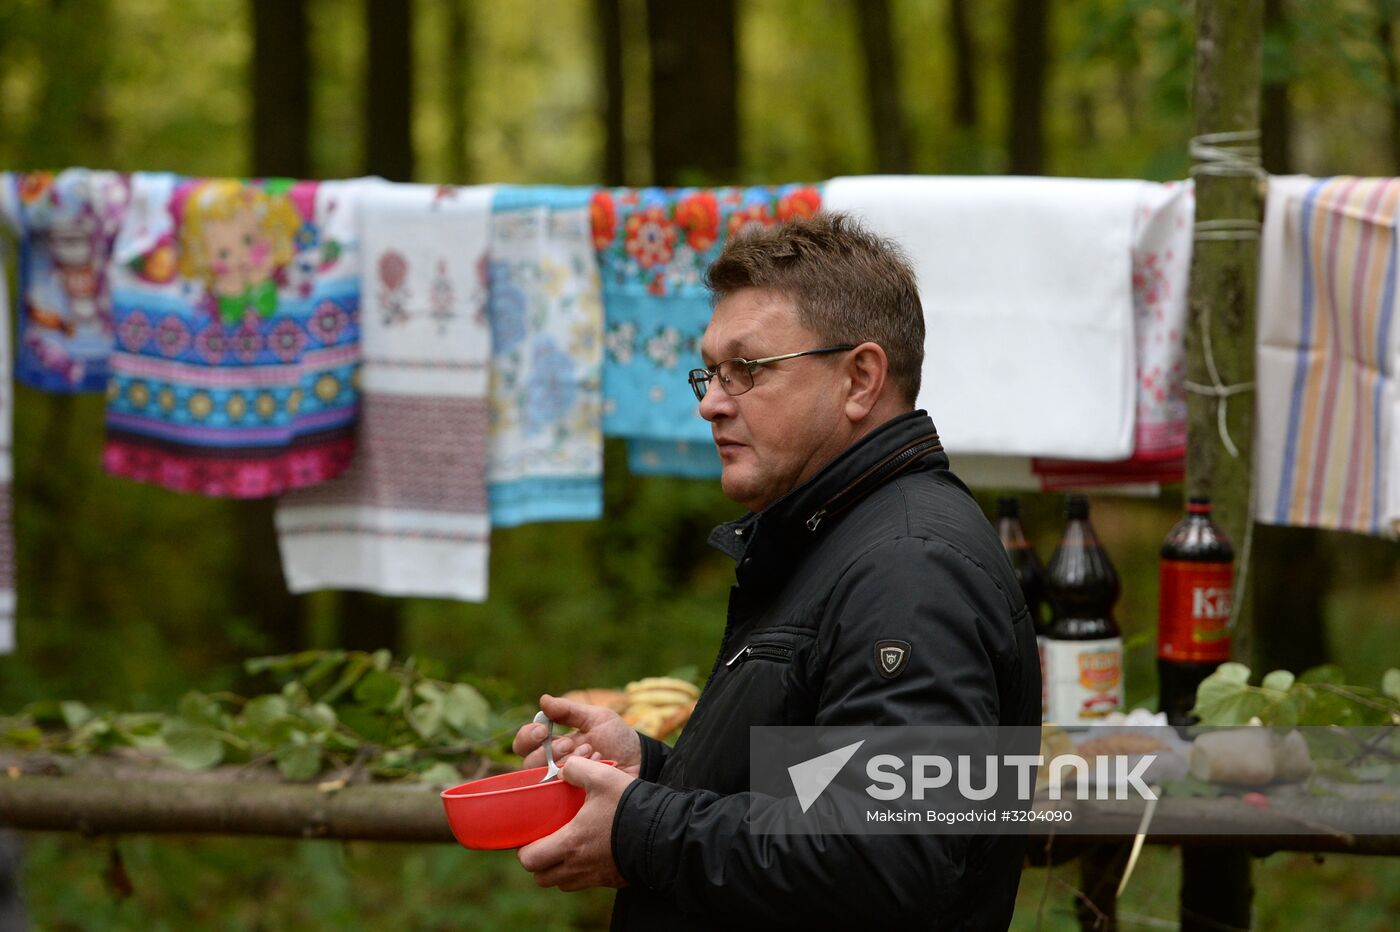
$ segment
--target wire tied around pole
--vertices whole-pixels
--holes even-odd
[[[1190,140],[1189,152],[1193,162],[1191,176],[1248,178],[1263,183],[1268,177],[1262,167],[1259,129],[1198,135]],[[1252,391],[1255,383],[1224,384],[1214,359],[1210,329],[1210,305],[1206,304],[1200,316],[1202,350],[1210,384],[1186,381],[1183,386],[1190,392],[1215,398],[1217,402],[1217,426],[1222,444],[1232,458],[1239,459],[1239,451],[1229,434],[1227,422],[1227,401],[1235,395]],[[1193,226],[1194,241],[1244,241],[1260,239],[1262,225],[1258,218],[1228,218],[1198,221]],[[1255,491],[1251,485],[1241,553],[1234,586],[1229,628],[1233,632],[1242,602],[1248,574],[1255,510]]]

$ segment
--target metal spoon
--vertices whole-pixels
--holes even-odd
[[[534,723],[546,726],[547,732],[543,745],[545,750],[547,762],[547,771],[545,775],[539,782],[547,782],[557,777],[561,770],[556,764],[552,750],[553,723],[544,711],[539,711],[534,718]]]

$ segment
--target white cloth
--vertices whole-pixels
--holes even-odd
[[[285,576],[292,592],[344,587],[393,595],[483,600],[487,591],[489,531],[486,473],[489,422],[488,371],[491,345],[486,310],[492,188],[386,184],[367,191],[361,201],[362,408],[355,460],[342,478],[283,497],[276,515]]]
[[[1325,528],[1392,537],[1400,533],[1400,328],[1396,304],[1400,292],[1397,217],[1400,212],[1400,178],[1270,178],[1260,256],[1256,357],[1257,433],[1255,464],[1256,516],[1261,523]]]
[[[858,215],[876,232],[900,243],[917,271],[927,330],[919,407],[928,409],[952,458],[964,454],[1039,456],[1093,460],[1123,459],[1133,453],[1135,372],[1131,263],[1134,217],[1145,181],[1036,178],[875,176],[833,179],[825,188],[824,208]]]

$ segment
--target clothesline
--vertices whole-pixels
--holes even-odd
[[[634,472],[704,477],[718,475],[718,462],[685,381],[710,311],[702,274],[730,236],[824,208],[849,211],[903,246],[919,277],[928,328],[920,406],[932,411],[957,472],[976,487],[1152,492],[1182,476],[1185,435],[1183,352],[1194,209],[1191,184],[1067,179],[878,177],[743,188],[454,187],[354,181],[231,180],[73,169],[0,178],[0,210],[18,235],[16,378],[41,390],[108,392],[104,469],[185,492],[236,497],[285,495],[277,513],[287,577],[295,590],[344,585],[392,593],[484,599],[490,527],[601,516],[602,436],[625,437]],[[1262,520],[1391,534],[1400,515],[1400,405],[1393,309],[1395,184],[1387,180],[1276,180],[1262,252],[1259,474]],[[1279,398],[1291,398],[1286,419],[1273,416]]]

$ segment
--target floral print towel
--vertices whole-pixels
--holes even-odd
[[[537,521],[597,519],[602,515],[602,345],[603,308],[599,275],[591,236],[589,203],[593,188],[535,187],[497,187],[492,208],[489,316],[492,336],[491,429],[488,473],[492,526],[506,527]]]
[[[113,334],[112,306],[107,270],[113,242],[128,199],[128,177],[117,172],[70,168],[56,175],[50,172],[19,173],[0,177],[0,210],[19,236],[18,340],[15,373],[20,380],[35,388],[60,392],[105,391]]]
[[[814,213],[822,206],[819,186],[791,184],[777,187],[648,189],[623,188],[597,191],[591,204],[593,236],[602,276],[605,309],[604,430],[609,436],[710,444],[710,426],[699,417],[686,374],[700,363],[699,343],[710,316],[709,296],[703,282],[704,269],[717,257],[727,238],[753,226],[764,226]]]
[[[133,174],[132,199],[117,236],[111,271],[116,344],[112,354],[103,463],[108,472],[185,492],[241,498],[270,496],[332,478],[349,464],[358,403],[354,377],[359,360],[359,256],[354,234],[354,193],[363,182],[295,182],[288,180],[183,179],[172,175]]]

